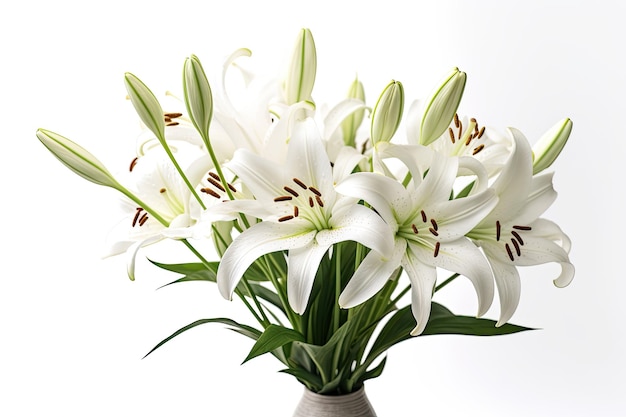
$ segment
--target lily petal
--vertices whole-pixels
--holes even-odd
[[[287,290],[289,303],[292,309],[298,314],[303,314],[306,309],[317,271],[323,257],[330,247],[327,245],[319,245],[314,239],[303,247],[289,250],[288,265]]]
[[[416,325],[410,333],[413,337],[422,333],[428,321],[430,314],[432,294],[436,279],[436,269],[421,262],[417,258],[411,250],[407,250],[404,257],[402,259],[401,263],[411,282],[411,307],[413,315],[416,321]]]
[[[220,263],[217,275],[217,284],[220,292],[224,298],[231,299],[233,292],[242,276],[248,268],[258,257],[272,252],[303,247],[309,244],[314,238],[316,232],[301,228],[298,223],[284,223],[262,222],[256,224],[238,236],[227,249]]]

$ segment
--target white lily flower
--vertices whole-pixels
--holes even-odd
[[[481,221],[484,216],[492,210],[498,200],[492,190],[487,190],[465,198],[448,200],[458,169],[458,159],[445,157],[422,147],[407,147],[413,155],[418,151],[423,154],[414,158],[431,160],[427,175],[421,182],[422,172],[415,171],[422,161],[415,161],[411,166],[414,180],[405,188],[400,182],[385,176],[373,173],[358,173],[351,175],[336,187],[339,193],[365,199],[394,230],[395,242],[393,256],[386,258],[373,250],[368,254],[347,285],[339,298],[340,305],[345,308],[351,308],[365,301],[377,293],[398,267],[402,266],[410,279],[412,291],[412,311],[417,323],[411,334],[416,336],[422,332],[428,320],[432,295],[437,276],[436,267],[442,268],[468,277],[474,286],[478,296],[478,316],[484,314],[491,304],[494,290],[489,265],[478,249],[465,235]]]
[[[557,287],[564,287],[570,283],[574,275],[574,268],[569,259],[570,240],[555,223],[538,217],[552,204],[556,197],[552,184],[552,174],[533,176],[532,155],[530,145],[522,133],[515,129],[508,129],[515,144],[514,151],[502,172],[492,186],[499,198],[498,204],[491,213],[468,234],[483,250],[492,267],[499,295],[501,308],[498,326],[507,322],[515,311],[519,303],[521,285],[517,266],[525,266],[556,262],[561,265],[562,273],[553,281]]]
[[[199,237],[191,227],[200,217],[201,210],[196,199],[191,197],[191,191],[180,176],[163,148],[155,147],[133,161],[124,182],[133,184],[128,187],[146,206],[140,206],[128,199],[122,200],[122,210],[126,213],[124,218],[111,232],[109,236],[110,245],[104,257],[116,255],[126,252],[129,256],[128,265],[128,276],[134,280],[134,269],[136,254],[140,248],[167,238],[176,238]],[[170,147],[181,165],[185,167],[184,172],[192,184],[202,184],[202,179],[211,167],[209,159],[198,147],[182,141]],[[206,200],[210,201],[209,194],[205,192]],[[199,185],[200,191],[206,190],[203,186]]]
[[[390,255],[393,247],[392,235],[388,225],[372,210],[358,204],[358,199],[340,196],[334,189],[332,169],[317,127],[311,119],[296,122],[290,140],[285,166],[279,166],[246,150],[239,150],[227,167],[236,174],[257,200],[225,202],[222,206],[263,219],[235,238],[224,254],[217,275],[218,288],[225,298],[230,299],[234,290],[245,271],[258,257],[271,252],[288,250],[287,292],[290,305],[296,313],[302,314],[306,308],[317,269],[323,257],[333,244],[349,240],[356,241],[385,255]]]

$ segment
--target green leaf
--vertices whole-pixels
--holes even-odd
[[[272,351],[295,341],[304,341],[304,337],[298,332],[292,329],[272,324],[270,324],[264,331],[254,345],[246,358],[243,362],[244,363],[256,357]]]
[[[315,387],[321,387],[322,383],[321,378],[317,375],[300,368],[289,368],[279,371],[281,372],[294,376],[301,382],[311,390],[315,392]]]
[[[201,319],[193,322],[183,327],[161,341],[144,356],[144,358],[175,337],[199,325],[210,323],[221,323],[230,326],[241,334],[245,335],[255,340],[262,335],[260,331],[250,326],[240,324],[233,320],[226,318],[212,318],[210,319]]]

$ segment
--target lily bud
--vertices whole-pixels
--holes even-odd
[[[287,75],[284,84],[284,91],[285,99],[288,105],[294,104],[301,101],[310,100],[316,76],[317,60],[315,44],[310,29],[302,29],[296,42]]]
[[[533,147],[533,174],[536,174],[548,168],[556,159],[566,144],[571,132],[574,123],[568,118],[567,118],[560,121],[547,131]]]
[[[362,122],[365,114],[365,110],[358,110],[351,114],[343,121],[341,126],[343,134],[343,140],[345,145],[354,147],[355,143],[356,133]],[[355,78],[348,91],[347,98],[352,99],[356,99],[365,102],[365,93],[363,83],[356,78]]]
[[[371,140],[374,145],[380,142],[389,142],[395,133],[400,124],[402,118],[404,103],[404,90],[401,82],[392,80],[385,88],[380,96],[372,113],[371,130]]]
[[[183,77],[184,98],[187,110],[194,125],[201,135],[205,143],[208,139],[209,135],[209,129],[213,112],[213,101],[211,89],[208,80],[199,59],[194,54],[190,57],[186,58],[184,66]]]
[[[85,149],[68,139],[56,133],[42,129],[38,129],[36,135],[43,145],[68,168],[83,178],[96,184],[110,187],[120,190],[121,186],[103,164],[98,159]]]
[[[440,137],[448,128],[456,113],[461,100],[466,82],[466,74],[455,67],[439,87],[435,90],[429,99],[425,101],[424,111],[421,120],[419,144],[428,145]]]
[[[156,137],[161,143],[165,143],[165,134],[164,136],[165,125],[162,108],[154,95],[146,85],[134,75],[130,73],[125,73],[125,85],[131,101],[140,118],[147,127],[154,133]]]

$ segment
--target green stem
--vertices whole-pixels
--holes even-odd
[[[456,273],[452,275],[443,282],[437,286],[436,285],[435,292],[436,292],[442,289],[443,288],[459,276],[459,275],[460,274]]]

